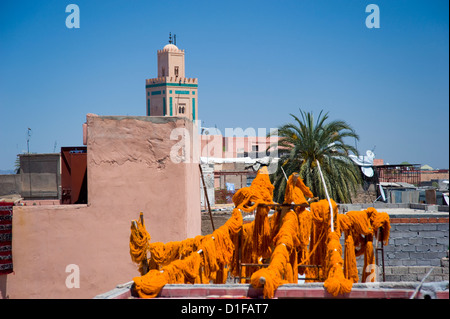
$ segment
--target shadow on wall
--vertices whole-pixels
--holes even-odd
[[[0,275],[0,299],[9,299],[9,297],[10,296],[6,295],[7,278],[7,275]]]

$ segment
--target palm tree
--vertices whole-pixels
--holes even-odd
[[[316,159],[319,163],[327,186],[329,196],[339,203],[351,203],[351,194],[355,193],[362,181],[359,169],[348,156],[351,152],[358,156],[356,148],[345,143],[344,138],[354,138],[358,140],[358,136],[351,126],[344,121],[338,120],[325,123],[328,119],[328,113],[321,111],[315,123],[312,112],[305,112],[300,109],[301,119],[290,113],[296,123],[285,124],[279,128],[277,134],[280,138],[278,143],[279,151],[289,151],[285,155],[281,155],[280,165],[271,178],[275,187],[274,200],[280,203],[283,202],[286,183],[285,174],[288,176],[297,171],[314,195],[322,199],[325,198],[325,192],[318,168]]]

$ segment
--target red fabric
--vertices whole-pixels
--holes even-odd
[[[0,275],[11,273],[13,271],[12,248],[12,221],[13,207],[14,203],[10,202],[0,202]]]

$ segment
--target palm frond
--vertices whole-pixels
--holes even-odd
[[[300,111],[300,117],[290,113],[294,121],[280,127],[277,133],[279,137],[278,147],[282,147],[290,151],[282,158],[281,163],[287,162],[283,167],[287,176],[297,171],[313,193],[321,198],[325,198],[325,191],[319,175],[316,160],[320,162],[330,196],[337,202],[351,202],[351,197],[361,183],[361,176],[358,168],[348,156],[352,153],[358,155],[357,149],[344,141],[349,138],[358,140],[359,136],[349,124],[341,120],[327,121],[330,115],[321,111],[315,120],[312,112]],[[280,166],[272,178],[275,188],[275,200],[279,202],[284,200],[284,193],[286,181]]]

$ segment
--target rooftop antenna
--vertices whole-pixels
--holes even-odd
[[[175,35],[174,33],[173,38],[174,45],[176,45],[176,33]]]
[[[28,128],[27,133],[27,153],[30,154],[29,145],[29,143],[31,135],[31,128]]]

